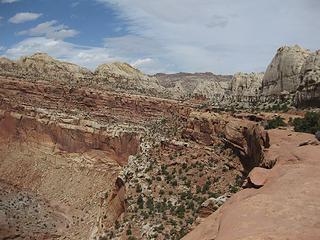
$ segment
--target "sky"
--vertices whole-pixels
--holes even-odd
[[[219,74],[232,74],[238,72],[264,72],[279,47],[286,45],[299,45],[314,51],[320,48],[320,0],[160,0],[0,0],[0,55],[11,59],[15,59],[38,52],[45,52],[57,59],[75,63],[93,70],[100,64],[118,61],[126,62],[143,71],[150,74],[160,72],[213,72]]]

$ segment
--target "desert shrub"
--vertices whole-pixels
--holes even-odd
[[[229,189],[231,193],[235,193],[239,191],[240,189],[238,186],[232,185],[229,187]]]
[[[143,198],[140,194],[137,200],[137,203],[140,209],[143,209],[144,203],[144,202]]]
[[[211,185],[210,179],[209,181],[208,179],[202,189],[202,192],[203,194],[207,192],[209,189]]]
[[[119,229],[120,228],[120,224],[116,219],[115,224],[115,229]]]
[[[138,193],[142,192],[142,189],[140,184],[137,184],[136,187],[136,192]]]
[[[272,119],[267,121],[267,124],[266,129],[274,129],[282,126],[286,126],[286,124],[280,116],[278,116]]]
[[[314,112],[307,112],[304,117],[305,118],[295,118],[293,121],[294,130],[297,132],[303,132],[315,134],[316,132],[320,130],[320,113]]]
[[[151,197],[148,197],[146,204],[147,208],[151,211],[155,210],[154,209],[153,200]]]
[[[175,180],[171,181],[171,185],[173,186],[177,186],[177,180],[173,179]]]
[[[189,202],[187,204],[187,209],[189,209],[194,210],[194,206],[195,208],[193,200],[189,200]]]
[[[196,192],[198,195],[201,191],[201,188],[198,184],[196,187]]]
[[[177,208],[176,212],[177,216],[182,219],[183,218],[184,218],[185,211],[185,207],[182,205],[181,205]]]

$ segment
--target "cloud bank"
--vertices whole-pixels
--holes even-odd
[[[118,12],[118,17],[128,24],[128,34],[119,38],[105,38],[105,46],[110,47],[121,56],[125,56],[129,58],[149,58],[153,60],[153,66],[149,64],[144,70],[157,69],[165,69],[169,71],[213,71],[217,73],[232,73],[240,71],[264,71],[279,46],[298,44],[304,47],[314,49],[319,48],[320,37],[318,15],[320,8],[319,1],[315,0],[228,0],[224,1],[218,0],[164,0],[160,1],[140,0],[96,0],[108,7],[112,6]]]

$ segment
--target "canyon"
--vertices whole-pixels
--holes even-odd
[[[320,105],[320,51],[311,52],[298,46],[280,48],[264,73],[237,73],[233,75],[218,75],[211,73],[184,73],[147,75],[125,63],[104,64],[91,71],[77,65],[56,60],[44,53],[39,53],[13,61],[0,57],[0,239],[224,239],[318,239],[320,235],[319,190],[319,141],[311,134],[294,132],[289,122],[293,119],[302,117],[308,107],[316,110]],[[275,116],[282,116],[289,125],[279,129],[265,130],[266,123]]]

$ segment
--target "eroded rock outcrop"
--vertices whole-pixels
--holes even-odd
[[[242,160],[245,170],[249,171],[253,168],[264,164],[263,150],[269,147],[269,138],[267,133],[256,123],[244,120],[236,119],[218,114],[210,113],[200,113],[193,112],[190,116],[187,129],[183,133],[184,137],[189,138],[207,145],[213,145],[219,143],[218,139],[222,138],[224,142],[235,150]]]
[[[209,73],[188,73],[166,74],[157,74],[153,76],[158,79],[160,84],[164,87],[168,89],[171,94],[172,98],[179,99],[186,99],[194,97],[201,96],[206,98],[210,100],[216,100],[221,99],[225,97],[225,93],[229,88],[229,84],[232,76],[216,75],[208,72]]]

